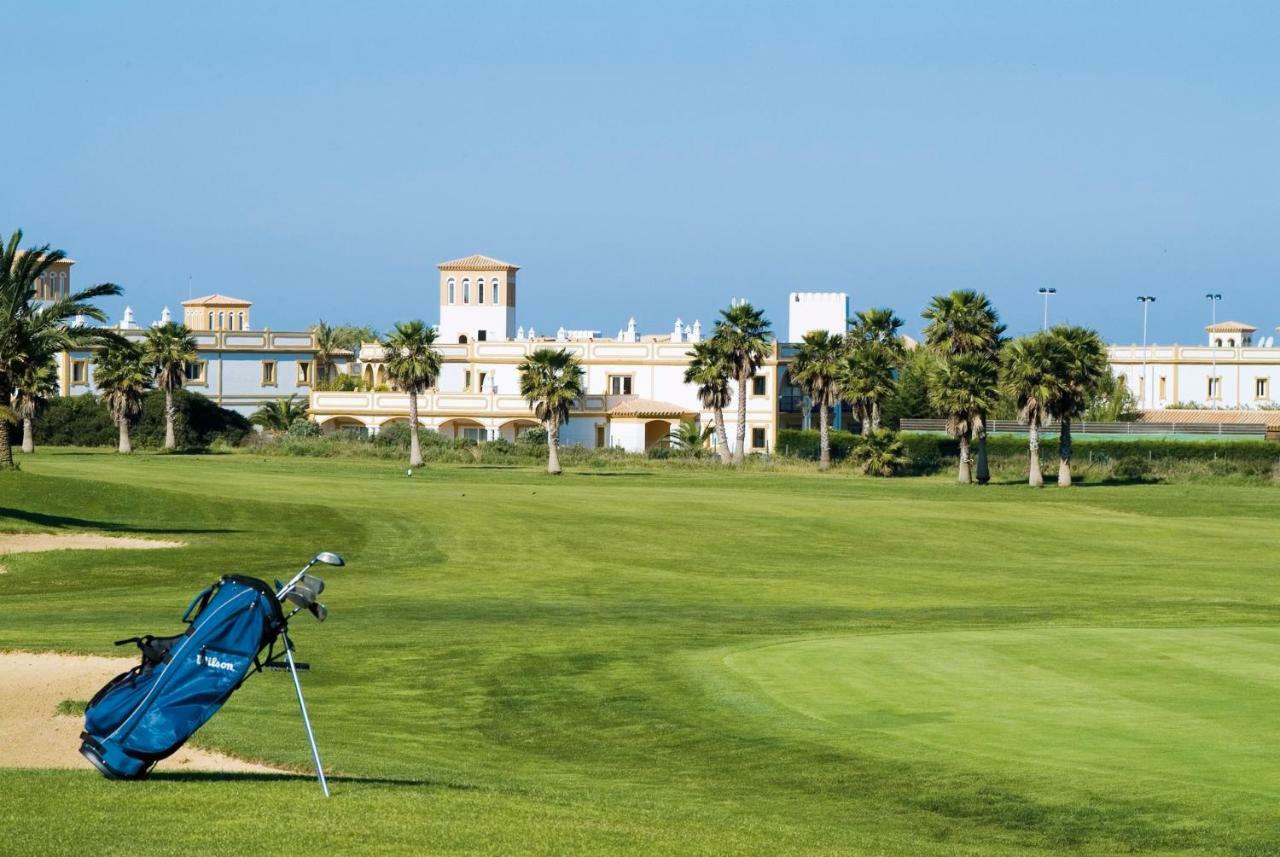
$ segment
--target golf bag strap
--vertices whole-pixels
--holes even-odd
[[[189,624],[200,614],[208,603],[217,584],[208,587],[200,593],[196,595],[187,608],[183,615],[182,621]]]

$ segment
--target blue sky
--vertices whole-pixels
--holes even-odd
[[[987,290],[1015,333],[1040,325],[1039,286],[1057,287],[1051,317],[1095,326],[1115,342],[1141,337],[1140,293],[1154,294],[1151,341],[1197,341],[1210,313],[1204,292],[1222,292],[1221,314],[1273,331],[1280,322],[1280,102],[1280,3],[1101,3],[404,3],[143,4],[119,3],[16,5],[0,62],[8,120],[1,141],[0,227],[64,248],[77,260],[76,283],[116,280],[144,322],[193,293],[224,292],[254,300],[255,324],[294,329],[315,321],[389,323],[407,317],[436,320],[434,263],[480,251],[521,265],[521,321],[548,333],[560,325],[614,333],[634,314],[644,331],[667,331],[676,316],[708,322],[734,296],[755,300],[783,331],[788,290],[847,290],[854,306],[892,305],[915,332],[927,297],[959,286]]]

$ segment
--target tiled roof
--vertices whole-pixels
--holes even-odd
[[[483,255],[473,255],[438,264],[437,268],[442,271],[480,271],[503,270],[513,271],[518,270],[518,266]]]
[[[1136,421],[1146,423],[1223,424],[1269,425],[1280,423],[1280,412],[1272,411],[1196,408],[1174,409],[1143,410]]]
[[[206,296],[189,300],[183,302],[182,306],[219,305],[237,305],[250,306],[252,302],[220,294],[212,294]]]
[[[610,408],[607,413],[611,416],[659,417],[680,417],[692,412],[680,405],[668,402],[639,398],[633,398],[624,400]]]
[[[1210,332],[1254,332],[1258,328],[1238,321],[1225,321],[1207,326],[1205,329]]]

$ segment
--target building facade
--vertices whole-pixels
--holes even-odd
[[[1155,410],[1180,405],[1237,410],[1268,410],[1280,406],[1280,348],[1275,347],[1275,337],[1256,338],[1257,329],[1252,325],[1229,321],[1206,326],[1207,343],[1197,346],[1112,346],[1107,350],[1112,371],[1125,385],[1143,410]]]
[[[519,432],[539,424],[528,403],[519,394],[519,364],[538,348],[562,348],[577,356],[584,368],[586,395],[561,431],[562,442],[591,448],[612,446],[636,452],[667,443],[667,436],[684,421],[710,425],[711,413],[700,404],[696,387],[683,381],[692,345],[702,338],[701,323],[686,324],[678,318],[669,333],[640,335],[632,318],[616,337],[604,338],[594,331],[560,329],[546,337],[517,324],[517,266],[478,254],[438,265],[440,322],[437,346],[445,361],[435,387],[418,397],[419,424],[450,438],[515,440]],[[408,420],[408,395],[376,388],[387,383],[382,346],[368,342],[361,347],[355,369],[372,392],[312,392],[311,415],[327,432],[349,427],[375,432],[385,425]],[[771,452],[780,420],[783,348],[775,342],[747,392],[746,438],[750,451]],[[835,315],[824,322],[844,326],[844,303],[827,302]],[[736,403],[726,414],[728,435],[733,438],[737,429]]]

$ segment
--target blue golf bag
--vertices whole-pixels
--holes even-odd
[[[252,671],[262,670],[261,652],[270,649],[287,624],[276,591],[263,580],[228,574],[195,597],[182,618],[189,626],[183,634],[160,638],[149,635],[118,642],[138,644],[142,663],[108,682],[87,705],[81,753],[109,779],[140,779],[146,777],[156,762],[173,754],[201,726],[215,714]]]

